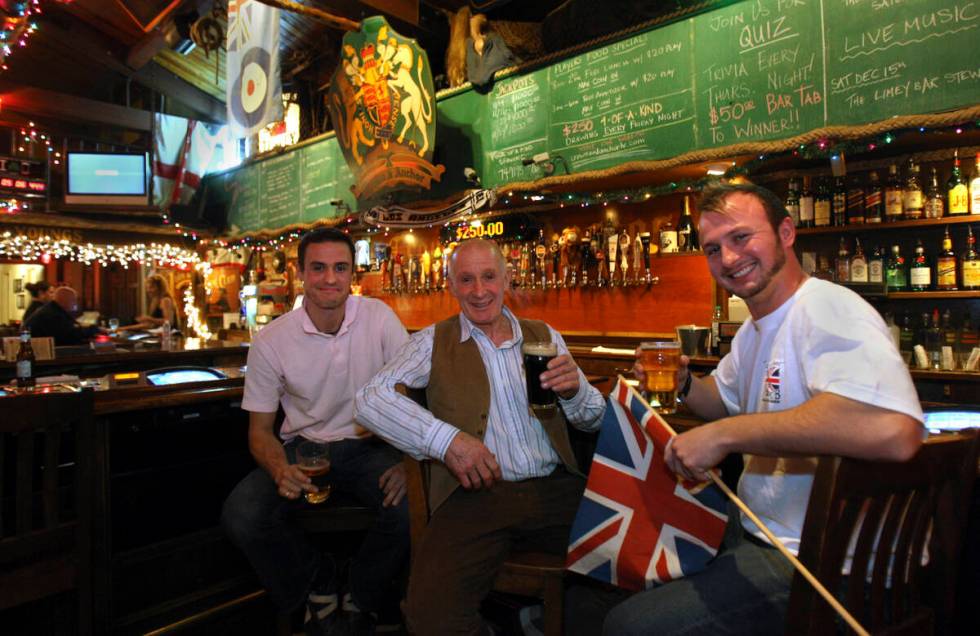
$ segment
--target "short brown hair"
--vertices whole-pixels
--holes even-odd
[[[769,222],[774,231],[778,233],[779,227],[784,219],[790,216],[783,203],[774,193],[767,189],[750,183],[742,184],[726,184],[721,183],[709,186],[703,190],[697,204],[697,208],[700,213],[710,212],[725,213],[725,202],[729,196],[737,193],[746,194],[754,197],[759,201],[766,213]]]
[[[330,242],[341,243],[346,245],[350,251],[351,257],[351,266],[355,261],[355,249],[354,244],[349,235],[335,228],[318,228],[305,234],[301,240],[298,249],[298,266],[300,271],[304,271],[305,265],[305,256],[308,246],[312,244]]]

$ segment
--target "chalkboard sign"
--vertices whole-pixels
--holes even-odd
[[[344,214],[343,208],[335,203],[341,201],[354,206],[354,199],[350,191],[353,178],[341,154],[336,140],[332,136],[291,151],[209,178],[209,196],[220,198],[228,210],[228,228],[231,235],[261,231],[276,231],[289,226],[303,225],[336,218]]]
[[[497,186],[547,177],[540,166],[523,164],[535,155],[547,151],[561,172],[575,173],[605,169],[630,161],[665,159],[692,150],[788,138],[831,125],[852,125],[888,119],[894,115],[931,113],[976,104],[980,95],[980,37],[980,4],[972,0],[753,0],[740,2],[624,39],[528,73],[499,81],[488,96],[469,91],[448,97],[439,103],[440,118],[448,112],[458,135],[467,139],[485,186]]]

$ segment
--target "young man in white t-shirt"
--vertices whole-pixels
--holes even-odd
[[[409,548],[407,504],[401,453],[356,423],[353,414],[355,393],[385,365],[408,340],[406,331],[392,310],[380,300],[350,296],[354,264],[354,245],[346,234],[334,229],[319,229],[304,236],[299,247],[299,270],[304,292],[303,305],[277,319],[257,334],[250,347],[242,408],[249,411],[249,447],[258,467],[237,485],[225,503],[221,520],[232,541],[243,550],[279,609],[289,612],[307,602],[307,632],[317,634],[341,629],[344,633],[371,633],[373,614],[391,603],[397,613],[398,590],[393,589],[407,563]],[[319,490],[295,463],[296,448],[304,439],[329,444],[331,465],[328,479],[334,492],[351,494],[363,504],[378,508],[378,517],[351,563],[349,578],[349,598],[338,599],[339,573],[332,559],[321,556],[291,521],[291,514],[303,505],[303,493]],[[286,415],[277,437],[274,425],[279,405]],[[342,608],[344,624],[338,624]]]
[[[690,373],[684,356],[677,381],[688,407],[709,422],[675,437],[666,449],[666,463],[686,479],[701,480],[729,453],[744,453],[746,465],[739,483],[739,495],[789,549],[797,550],[818,455],[837,455],[868,459],[903,461],[913,456],[921,443],[923,414],[912,381],[882,319],[872,307],[848,289],[806,276],[794,252],[795,226],[776,195],[754,185],[722,185],[705,190],[699,204],[701,241],[713,278],[726,290],[744,299],[751,314],[735,336],[731,353],[723,358],[714,374],[699,379]],[[735,518],[742,528],[730,528],[723,551],[704,572],[637,594],[615,607],[605,618],[604,634],[735,633],[782,633],[793,569],[749,520]]]

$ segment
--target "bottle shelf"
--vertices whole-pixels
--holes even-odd
[[[897,230],[913,228],[939,227],[947,225],[955,225],[975,223],[980,224],[980,215],[964,215],[960,216],[947,216],[937,219],[924,219],[877,223],[853,224],[842,226],[833,226],[802,228],[797,228],[797,235],[803,236],[818,235],[834,235],[844,233],[848,234],[874,232],[886,230]]]
[[[939,300],[944,299],[980,299],[980,291],[975,290],[969,291],[927,291],[915,292],[911,291],[905,292],[888,292],[885,296],[889,299],[902,300],[933,299]]]

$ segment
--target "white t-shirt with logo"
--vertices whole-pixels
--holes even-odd
[[[924,418],[913,382],[883,320],[869,304],[849,289],[811,277],[781,307],[758,320],[748,319],[734,336],[731,353],[722,359],[713,375],[729,415],[780,411],[796,407],[820,393],[829,392],[879,407],[903,413],[922,422]],[[745,467],[737,490],[740,497],[793,553],[797,552],[817,462],[817,457],[792,457],[782,458],[745,455]],[[747,531],[765,541],[761,531],[743,515],[742,524]]]

